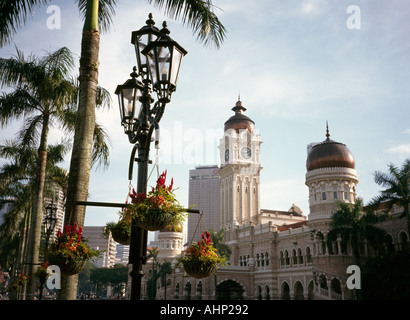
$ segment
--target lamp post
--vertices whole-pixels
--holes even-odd
[[[121,124],[124,128],[124,132],[128,137],[130,143],[134,145],[131,154],[129,166],[129,180],[132,180],[133,164],[135,160],[138,165],[137,192],[146,193],[147,187],[147,178],[150,147],[152,136],[155,129],[155,148],[159,149],[159,123],[163,115],[166,104],[170,102],[172,92],[175,91],[182,58],[187,52],[177,43],[169,37],[169,32],[164,21],[163,29],[159,30],[152,19],[152,14],[149,14],[149,18],[146,22],[146,26],[137,31],[132,31],[131,42],[135,48],[137,60],[137,65],[130,74],[131,78],[122,85],[118,85],[115,92],[118,96],[121,119]],[[143,275],[142,267],[146,262],[147,240],[148,232],[138,227],[132,218],[131,229],[129,264],[133,267],[130,273],[131,281],[130,300],[141,300],[141,282]],[[157,95],[157,101],[150,94],[154,91]],[[135,154],[138,149],[138,153],[135,159]]]
[[[56,224],[57,220],[57,207],[54,203],[54,200],[52,199],[51,203],[47,205],[45,209],[46,211],[46,215],[44,219],[45,244],[44,257],[44,262],[48,261],[47,260],[47,255],[49,240],[51,235],[55,229]],[[45,278],[41,277],[40,280],[40,287],[39,300],[42,300],[42,295],[44,286]]]

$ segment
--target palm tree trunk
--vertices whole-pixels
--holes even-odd
[[[28,275],[30,279],[27,286],[26,297],[27,300],[33,300],[36,289],[36,278],[34,275],[39,266],[39,256],[41,241],[41,230],[43,219],[43,195],[46,172],[47,156],[47,144],[49,120],[49,114],[45,113],[43,120],[40,145],[38,151],[38,169],[36,179],[36,194],[34,199],[31,217],[29,244],[28,257],[29,271]]]
[[[93,140],[93,136],[95,125],[95,110],[98,79],[99,32],[98,27],[98,0],[87,0],[87,10],[82,37],[79,82],[80,82],[78,111],[76,120],[74,140],[69,173],[68,182],[66,206],[64,223],[67,225],[73,225],[76,221],[79,226],[83,226],[85,217],[85,206],[76,206],[75,201],[87,201],[91,164]],[[61,289],[59,292],[59,299],[66,300],[75,300],[77,291],[78,275],[61,278]]]

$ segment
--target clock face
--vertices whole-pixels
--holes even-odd
[[[228,161],[229,159],[229,149],[226,149],[225,154],[225,161]]]
[[[252,154],[251,150],[249,149],[251,148],[245,147],[241,149],[241,154],[242,158],[246,159],[250,159]]]

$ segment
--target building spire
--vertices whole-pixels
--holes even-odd
[[[325,140],[329,141],[330,139],[329,129],[328,125],[328,121],[326,121],[326,135],[327,139]]]

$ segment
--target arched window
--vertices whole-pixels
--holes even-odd
[[[282,268],[285,264],[284,254],[282,250],[280,252],[280,265]]]
[[[338,199],[338,188],[337,186],[333,186],[332,190],[333,188],[333,199]]]
[[[269,256],[267,252],[265,254],[265,264],[268,268],[269,264]]]
[[[312,263],[311,249],[308,245],[306,248],[306,262],[308,263]]]
[[[262,252],[261,257],[261,266],[264,267],[265,266],[264,255]]]
[[[289,251],[285,250],[285,264],[286,266],[290,265],[290,261],[288,252]]]
[[[257,298],[258,300],[262,300],[262,289],[260,285],[258,285],[257,288]]]
[[[320,288],[324,289],[328,289],[327,283],[327,279],[325,275],[323,274],[322,273],[319,277],[319,282]]]
[[[323,187],[321,189],[321,198],[323,201],[326,200],[326,189],[327,188]]]
[[[343,196],[343,200],[348,201],[349,201],[349,191],[347,186],[345,186],[344,189]]]
[[[242,257],[241,255],[239,258],[239,265],[242,266],[243,266],[243,262]]]
[[[256,254],[256,266],[259,267],[260,267],[260,261],[259,258],[260,260],[259,254]]]
[[[331,290],[336,293],[341,295],[342,291],[341,293],[341,285],[339,279],[335,278],[334,277],[331,281],[330,286],[331,284]]]
[[[265,288],[265,298],[266,300],[270,300],[270,290],[268,285],[266,285]]]
[[[294,289],[294,299],[297,300],[304,300],[304,295],[303,293],[304,289],[302,283],[299,281],[298,280],[295,284]]]
[[[281,287],[281,296],[282,300],[290,300],[290,290],[289,286],[287,282],[284,282]]]
[[[409,250],[409,239],[407,233],[405,231],[401,231],[399,235],[399,246],[400,250],[404,252],[408,252]]]
[[[300,248],[299,247],[297,252],[298,260],[298,264],[303,264],[303,262],[302,249]]]
[[[297,258],[296,249],[293,249],[292,252],[292,261],[293,265],[296,265],[297,263]]]

